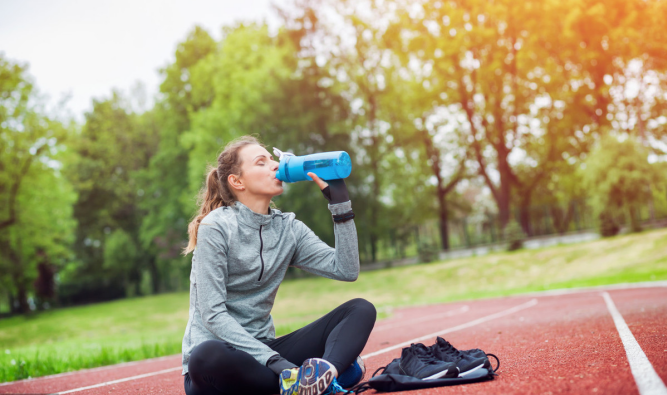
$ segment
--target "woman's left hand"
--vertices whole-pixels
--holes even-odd
[[[320,190],[324,190],[329,184],[324,181],[318,177],[315,173],[311,172],[308,172],[307,175],[312,178],[315,183],[317,184],[320,189]]]

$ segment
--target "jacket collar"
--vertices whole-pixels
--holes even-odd
[[[260,226],[264,226],[269,224],[272,220],[273,216],[277,214],[277,210],[269,208],[269,214],[260,214],[253,211],[239,201],[236,201],[233,208],[237,215],[237,219],[246,225],[247,225],[258,230]]]

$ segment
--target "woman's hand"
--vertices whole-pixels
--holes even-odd
[[[320,190],[324,190],[329,184],[324,181],[318,177],[315,173],[311,172],[308,172],[307,175],[312,178],[315,183],[317,184],[320,189]]]
[[[329,183],[325,182],[312,172],[306,174],[311,177],[315,183],[319,186],[323,194],[330,204],[335,204],[345,202],[350,200],[348,191],[345,183],[343,179],[334,179],[329,181]]]

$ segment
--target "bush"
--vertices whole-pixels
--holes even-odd
[[[420,263],[427,263],[435,261],[438,257],[439,249],[433,245],[429,244],[425,244],[420,246],[418,253]]]
[[[600,228],[603,235],[612,235],[618,233],[617,227],[609,213],[622,212],[629,214],[632,232],[640,231],[639,218],[636,207],[645,204],[652,196],[651,189],[665,181],[659,164],[651,164],[648,160],[648,150],[630,137],[621,142],[613,136],[609,136],[602,139],[598,147],[586,158],[584,174],[584,183],[592,200],[594,208],[600,219]]]
[[[620,226],[616,222],[611,215],[603,211],[599,216],[600,222],[600,233],[602,237],[610,237],[614,236],[618,234],[620,230]]]
[[[527,237],[526,233],[517,221],[512,220],[505,228],[503,232],[504,238],[508,243],[507,251],[515,251],[523,248],[523,242]]]
[[[513,240],[508,244],[507,251],[514,251],[519,250],[523,248],[523,240]]]

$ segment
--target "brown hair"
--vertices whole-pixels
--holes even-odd
[[[241,176],[241,159],[238,152],[245,146],[254,144],[263,146],[254,136],[243,136],[228,143],[218,157],[217,161],[218,165],[216,169],[212,166],[207,169],[206,185],[199,192],[197,200],[199,211],[193,218],[188,227],[189,241],[187,247],[183,250],[183,254],[186,255],[195,249],[197,242],[197,232],[202,219],[212,211],[220,207],[233,205],[237,199],[229,185],[227,180],[230,174]]]

